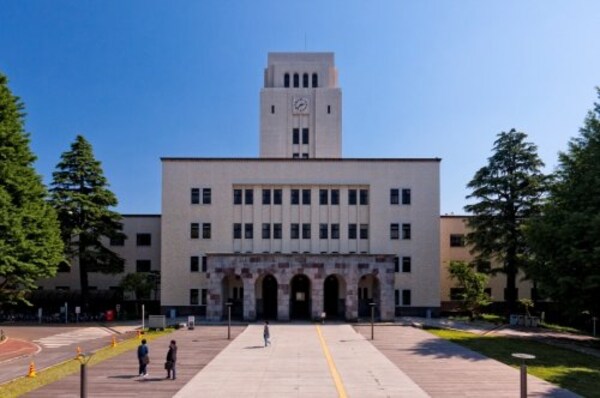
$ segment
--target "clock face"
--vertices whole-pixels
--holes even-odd
[[[294,98],[293,103],[293,109],[294,113],[307,113],[308,111],[309,103],[308,98],[304,97],[300,97],[298,98]]]

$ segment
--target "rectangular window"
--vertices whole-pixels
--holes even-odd
[[[328,190],[326,189],[320,189],[319,192],[319,201],[320,205],[327,205],[328,203]]]
[[[119,236],[115,236],[110,238],[110,246],[124,246],[125,238],[124,234]]]
[[[397,223],[394,223],[390,224],[390,239],[394,240],[398,240],[399,238],[399,224]]]
[[[271,190],[269,189],[263,189],[262,192],[262,204],[265,205],[270,205],[271,203]]]
[[[211,188],[204,188],[202,191],[202,203],[205,204],[211,204],[211,199],[212,193]]]
[[[339,239],[339,224],[335,223],[337,224],[331,224],[331,239]]]
[[[275,112],[275,106],[273,105],[271,105],[271,113],[274,114]]]
[[[149,233],[138,233],[136,237],[136,240],[137,246],[150,246],[151,244],[151,234]]]
[[[356,189],[349,189],[348,192],[348,204],[351,205],[356,205],[357,203],[357,193]]]
[[[191,256],[190,259],[190,272],[199,272],[199,257],[197,256]]]
[[[390,204],[395,205],[399,204],[399,189],[393,188],[391,189],[390,190]]]
[[[402,292],[402,305],[406,306],[410,306],[411,304],[411,290],[409,289],[403,289]]]
[[[327,107],[327,113],[330,114],[331,112],[331,107],[329,104]]]
[[[262,226],[262,239],[270,239],[271,233],[271,228],[269,223],[263,223]]]
[[[299,153],[293,153],[293,157],[294,159],[298,159],[300,157]]]
[[[294,205],[298,205],[300,200],[300,190],[298,189],[291,189],[291,204]]]
[[[136,260],[136,272],[150,272],[151,270],[151,260]]]
[[[309,223],[303,223],[302,226],[302,238],[305,239],[311,239],[311,224]]]
[[[290,233],[290,238],[293,239],[299,239],[299,224],[297,223],[293,223],[291,224]]]
[[[234,189],[233,192],[233,204],[236,205],[241,205],[242,203],[242,190],[240,189]]]
[[[199,223],[191,223],[190,226],[190,235],[191,239],[198,239],[199,237]]]
[[[245,197],[245,204],[248,205],[252,205],[253,203],[253,189],[245,189],[244,193]]]
[[[359,200],[360,205],[368,205],[368,193],[369,193],[367,189],[361,189],[359,193]]]
[[[411,257],[405,256],[403,257],[402,258],[402,272],[405,273],[410,273],[411,271]]]
[[[302,153],[302,157],[303,159],[307,159],[309,158],[309,154],[307,153]]]
[[[400,292],[397,288],[395,291],[395,304],[396,306],[400,306]]]
[[[411,203],[411,190],[409,189],[402,189],[402,204],[405,205],[410,205]]]
[[[402,239],[405,240],[410,240],[411,238],[411,224],[409,223],[406,223],[402,224]]]
[[[282,190],[280,189],[277,189],[273,190],[273,204],[276,205],[281,205],[282,203]]]
[[[367,224],[360,224],[360,239],[369,239],[369,225]]]
[[[206,289],[201,289],[201,305],[207,305],[207,296],[208,290]]]
[[[233,239],[240,239],[242,238],[241,233],[242,230],[241,223],[234,223],[233,226]]]
[[[295,145],[300,143],[300,133],[299,128],[293,128],[292,133],[292,141]]]
[[[311,190],[309,189],[303,189],[302,192],[302,201],[303,205],[310,205],[311,203]]]
[[[200,189],[198,188],[191,188],[191,204],[199,204],[200,196]]]
[[[202,258],[202,266],[201,271],[203,272],[207,272],[207,258],[208,257],[204,256]]]
[[[462,234],[451,234],[450,237],[450,247],[463,247],[465,246],[464,241],[464,235]]]
[[[339,205],[339,189],[332,189],[331,192],[331,205]]]
[[[199,290],[197,289],[190,289],[190,305],[198,305],[199,303]]]
[[[400,272],[399,259],[400,258],[396,257],[394,259],[394,268],[395,266],[394,271],[395,273],[399,273]]]
[[[244,238],[247,239],[253,239],[253,224],[251,223],[245,223],[244,228]]]
[[[211,239],[211,223],[203,223],[202,228],[202,238],[205,239]]]
[[[328,239],[328,224],[325,223],[321,223],[319,227],[319,238],[322,239]]]
[[[280,223],[274,223],[273,226],[273,238],[276,239],[282,239],[282,224]]]
[[[348,225],[348,239],[357,239],[357,224],[353,223],[349,224]]]
[[[303,128],[302,131],[302,144],[308,144],[309,142],[309,129],[307,128]]]

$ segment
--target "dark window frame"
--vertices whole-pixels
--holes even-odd
[[[191,223],[190,226],[190,238],[193,239],[199,239],[200,237],[200,223]]]
[[[136,236],[136,246],[151,246],[152,244],[152,234],[150,233],[137,233]]]
[[[190,194],[191,196],[190,201],[191,199],[191,204],[199,204],[200,202],[200,189],[198,188],[191,188]]]

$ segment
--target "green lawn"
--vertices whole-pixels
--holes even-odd
[[[484,336],[458,331],[429,329],[428,331],[440,337],[471,349],[482,354],[514,367],[519,367],[520,361],[512,357],[511,353],[526,353],[535,355],[536,359],[528,362],[528,369],[529,373],[562,387],[570,390],[585,397],[600,397],[600,358],[534,341],[500,336]]]
[[[5,384],[0,385],[1,394],[2,398],[7,398],[18,397],[30,391],[43,387],[43,386],[57,381],[69,375],[80,371],[80,362],[74,358],[73,360],[67,361],[39,372],[35,378],[24,377]],[[103,361],[134,349],[141,343],[136,337],[132,338],[121,342],[115,347],[109,346],[96,351],[87,366],[92,366]],[[173,329],[168,329],[164,331],[145,331],[144,338],[149,341],[173,331]]]

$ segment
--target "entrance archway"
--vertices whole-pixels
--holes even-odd
[[[343,319],[345,316],[345,301],[346,291],[344,279],[338,275],[332,274],[325,278],[323,292],[323,309],[328,319]]]
[[[244,291],[243,282],[240,276],[235,274],[231,274],[224,277],[222,281],[222,318],[227,319],[228,310],[227,307],[227,303],[231,303],[231,313],[232,319],[243,320],[243,303]]]
[[[263,318],[269,320],[277,320],[278,304],[278,283],[276,279],[273,275],[269,274],[264,276],[260,282],[260,286],[261,296],[260,303],[262,304],[261,309],[259,316]]]
[[[311,297],[310,280],[306,275],[298,274],[291,279],[290,284],[290,319],[309,319],[311,311]]]
[[[370,317],[371,313],[370,304],[374,302],[378,304],[380,302],[380,285],[379,280],[374,274],[367,274],[369,275],[364,275],[359,279],[358,286],[358,317]],[[375,308],[375,316],[378,317],[379,311],[378,305]]]

